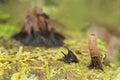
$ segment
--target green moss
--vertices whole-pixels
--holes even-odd
[[[20,46],[18,50],[18,48],[7,49],[7,51],[4,47],[0,47],[0,71],[1,75],[0,76],[1,80],[3,80],[6,78],[13,80],[19,79],[20,80],[30,79],[31,80],[39,80],[39,77],[43,79],[44,80],[49,80],[58,78],[58,80],[64,79],[65,80],[73,79],[82,80],[87,80],[85,79],[94,80],[96,79],[101,80],[106,80],[115,79],[117,80],[119,77],[119,68],[111,68],[113,67],[103,65],[103,67],[104,71],[98,70],[92,70],[88,68],[88,66],[90,63],[90,57],[89,52],[87,48],[88,44],[87,43],[87,38],[84,38],[83,41],[77,39],[73,41],[72,39],[67,39],[65,42],[66,44],[70,46],[71,50],[74,52],[77,57],[79,61],[79,63],[65,64],[63,61],[59,60],[62,59],[63,55],[61,52],[62,51],[67,52],[67,50],[61,47],[62,48],[55,48],[57,49],[51,48],[46,49],[44,48],[32,48],[30,52],[29,49],[29,47],[26,47]],[[77,53],[76,50],[81,52],[81,54]],[[42,74],[41,76],[38,74]],[[102,43],[101,46],[103,46]],[[31,77],[29,76],[30,74],[31,76]],[[72,76],[67,76],[70,75]],[[9,72],[9,76],[8,74]]]
[[[6,20],[10,18],[10,14],[0,11],[0,20]]]
[[[8,38],[9,38],[15,34],[20,31],[21,27],[19,26],[6,24],[0,24],[0,37],[3,37],[7,39]]]

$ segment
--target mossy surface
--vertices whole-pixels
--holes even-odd
[[[79,35],[76,35],[72,36],[72,35],[68,37],[67,38],[64,42],[65,44],[65,46],[69,46],[69,47],[74,53],[77,57],[79,61],[79,63],[75,63],[67,64],[62,61],[63,56],[65,56],[60,52],[62,51],[67,54],[67,50],[62,47],[58,48],[54,48],[36,47],[37,48],[23,46],[21,45],[17,42],[13,40],[6,40],[6,43],[2,43],[2,38],[0,44],[1,44],[0,49],[0,80],[119,80],[120,74],[120,69],[117,67],[112,63],[109,64],[111,65],[103,65],[103,69],[104,71],[93,69],[89,69],[88,67],[90,64],[90,56],[89,52],[88,47],[87,37],[83,37]],[[67,32],[64,34],[67,35]],[[4,46],[5,44],[6,46],[6,47]]]

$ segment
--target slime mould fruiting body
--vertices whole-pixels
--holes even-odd
[[[89,66],[90,69],[101,69],[103,71],[102,65],[100,59],[96,57],[92,57],[91,62]]]
[[[89,49],[91,58],[91,62],[89,66],[90,69],[99,69],[103,70],[102,65],[102,63],[100,55],[101,55],[98,49],[96,38],[94,34],[93,34],[89,36]]]
[[[42,11],[43,10],[37,7],[36,7],[30,12],[28,12],[28,13],[25,17],[23,21],[23,26],[21,32],[20,32],[17,34],[11,37],[13,38],[25,45],[28,46],[38,46],[53,47],[59,47],[63,45],[64,44],[63,41],[65,38],[64,36],[57,32],[56,32],[51,23],[51,21],[48,15]]]
[[[65,52],[62,52],[64,56],[63,59],[64,62],[67,63],[72,63],[73,62],[78,63],[79,62],[75,54],[68,48],[65,48],[68,50],[68,54],[67,55],[63,53]]]

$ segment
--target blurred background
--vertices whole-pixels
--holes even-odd
[[[97,37],[98,37],[103,40],[107,43],[108,52],[111,53],[109,59],[109,60],[113,60],[118,54],[115,53],[120,53],[120,46],[119,48],[120,40],[120,0],[73,0],[75,1],[69,0],[0,0],[0,36],[6,38],[10,38],[13,34],[17,33],[21,30],[22,22],[23,19],[27,12],[31,10],[33,8],[37,6],[43,9],[43,11],[49,15],[50,15],[51,18],[55,28],[56,29],[60,32],[61,30],[63,33],[70,32],[71,35],[76,33],[80,35],[81,34],[83,34],[84,35],[93,33],[97,35]],[[119,63],[120,58],[117,58],[117,59]]]
[[[120,22],[119,24],[120,18],[120,1],[118,0],[89,0],[73,0],[75,1],[63,0],[60,1],[56,0],[20,0],[0,0],[0,24],[12,24],[19,26],[21,24],[22,20],[26,13],[27,12],[33,8],[33,7],[38,6],[44,9],[43,10],[43,11],[50,15],[54,23],[60,25],[61,27],[65,27],[65,28],[73,30],[73,29],[76,30],[81,31],[79,30],[84,30],[89,27],[90,27],[91,24],[96,23],[103,24],[110,27],[110,29],[114,30],[117,34],[120,33],[120,26],[119,28]],[[0,28],[1,30],[1,25]],[[18,28],[20,27],[16,27]]]

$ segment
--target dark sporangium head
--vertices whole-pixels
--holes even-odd
[[[67,47],[64,47],[68,50],[68,54],[66,54],[68,55],[64,54],[64,52],[60,51],[62,52],[64,56],[63,59],[64,62],[67,63],[74,63],[72,62],[78,63],[79,62],[75,54]]]

